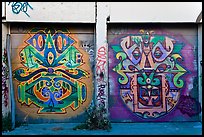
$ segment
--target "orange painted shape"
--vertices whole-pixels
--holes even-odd
[[[33,89],[34,93],[38,99],[43,101],[46,102],[49,100],[49,97],[46,97],[42,96],[41,92],[39,92],[43,89],[42,88],[38,91],[36,88],[36,87],[35,85]]]

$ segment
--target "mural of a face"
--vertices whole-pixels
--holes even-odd
[[[153,31],[149,31],[141,30],[139,34],[135,35],[131,35],[121,38],[119,45],[112,45],[111,48],[113,49],[116,59],[120,62],[112,70],[118,74],[118,81],[120,84],[120,94],[121,98],[130,110],[138,116],[144,118],[157,118],[170,112],[176,105],[180,96],[181,91],[180,90],[184,85],[183,81],[180,77],[187,72],[180,64],[178,60],[182,59],[182,56],[178,54],[181,49],[179,43],[176,43],[176,40],[168,36],[162,35],[156,35]]]
[[[87,99],[87,97],[92,98],[91,93],[91,80],[92,75],[89,67],[87,64],[88,59],[86,54],[83,50],[79,48],[78,44],[75,39],[70,36],[68,31],[57,30],[53,29],[39,29],[41,30],[32,29],[29,35],[31,36],[24,42],[28,44],[23,47],[19,53],[19,57],[22,65],[22,67],[17,69],[13,71],[13,78],[19,82],[17,99],[21,104],[25,104],[29,106],[33,104],[39,108],[37,114],[63,114],[67,113],[66,108],[70,107],[74,111],[80,108],[80,104],[84,103]],[[89,85],[86,83],[89,82]],[[83,68],[81,67],[83,64]]]

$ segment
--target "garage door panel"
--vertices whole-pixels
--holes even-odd
[[[94,28],[92,24],[76,24],[78,23],[72,24],[68,24],[70,25],[64,24],[55,25],[51,24],[43,23],[42,24],[38,23],[39,24],[33,23],[28,25],[27,23],[21,23],[23,22],[19,23],[11,24],[11,34],[27,34],[29,32],[32,34],[36,33],[34,32],[30,32],[30,30],[35,29],[33,28],[37,29],[36,28],[40,30],[40,29],[51,28],[59,30],[66,28],[68,28],[68,32],[71,33],[82,33],[93,34],[94,30]]]
[[[94,36],[93,31],[93,26],[89,25],[82,25],[81,27],[72,25],[71,28],[58,25],[49,25],[46,27],[42,25],[37,26],[36,24],[24,27],[22,25],[13,25],[11,31],[11,55],[13,76],[15,96],[16,104],[17,120],[22,120],[22,117],[28,117],[29,123],[54,122],[64,121],[63,122],[77,121],[79,122],[84,119],[84,111],[90,104],[93,98],[93,74],[92,65],[90,59],[90,54],[81,45],[84,40],[93,46],[93,40]]]
[[[186,24],[182,26],[181,25],[163,24],[144,24],[140,25],[136,24],[119,24],[115,25],[111,24],[108,28],[109,54],[109,82],[114,84],[110,86],[110,95],[109,100],[113,100],[118,103],[114,103],[113,101],[109,102],[111,118],[113,121],[117,120],[121,121],[129,119],[131,121],[191,121],[198,120],[198,115],[201,111],[199,102],[198,101],[198,91],[196,83],[197,78],[197,27],[194,25]],[[116,114],[117,109],[121,111],[121,115],[120,116]],[[174,117],[182,117],[179,119]]]

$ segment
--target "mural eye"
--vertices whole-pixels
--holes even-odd
[[[151,83],[151,79],[149,78],[147,78],[146,81],[149,85]]]
[[[77,63],[81,63],[82,61],[81,57],[83,57],[79,54],[76,54],[76,61]]]
[[[49,51],[48,56],[48,60],[49,64],[52,64],[54,60],[54,56],[51,51],[50,53]]]
[[[166,64],[162,64],[158,66],[157,69],[158,70],[160,71],[158,72],[162,72],[166,70],[168,66]]]
[[[63,43],[61,42],[63,41],[61,36],[58,36],[57,40],[57,44],[60,51],[62,50]]]
[[[82,61],[79,59],[78,58],[77,63],[80,63]]]
[[[137,68],[135,66],[131,65],[129,65],[128,68],[132,71],[133,71]]]
[[[161,57],[163,53],[161,52],[160,48],[157,47],[154,53],[154,54],[156,58],[160,58]]]
[[[40,35],[39,34],[38,38],[37,42],[38,40],[38,45],[40,49],[43,48],[45,42],[42,35]]]
[[[139,48],[137,48],[133,51],[133,55],[135,59],[140,59],[138,58],[142,55],[141,54],[139,50]]]

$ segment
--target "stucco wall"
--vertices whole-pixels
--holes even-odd
[[[95,21],[95,2],[11,2],[7,2],[6,5],[6,20],[10,22],[15,21],[20,22],[18,21],[27,22],[79,22],[94,23]]]
[[[101,2],[9,2],[2,2],[2,16],[5,16],[6,12],[6,21],[10,22],[14,21],[19,22],[62,22],[82,22],[95,23],[96,15],[96,4]],[[195,22],[199,15],[202,10],[202,2],[102,2],[101,4],[107,5],[106,9],[110,17],[109,22]]]
[[[109,6],[110,10],[110,22],[195,22],[198,16],[202,10],[202,2],[110,2]]]

